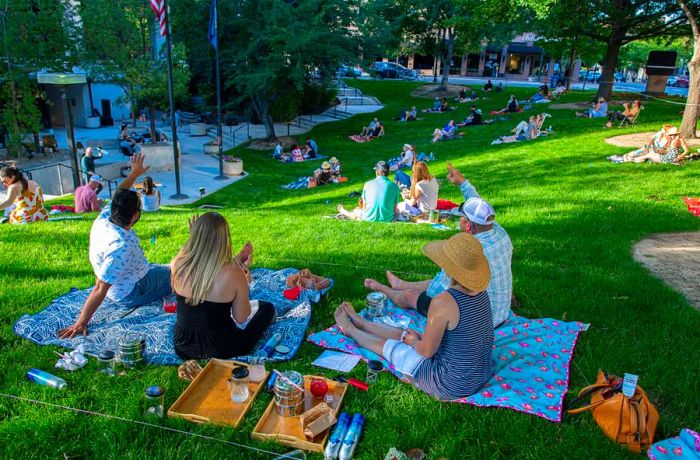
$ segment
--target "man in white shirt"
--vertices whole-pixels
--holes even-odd
[[[141,217],[141,202],[138,194],[130,189],[138,177],[150,168],[144,165],[143,154],[135,154],[131,160],[131,172],[127,178],[122,181],[111,202],[93,223],[90,234],[89,258],[96,277],[95,286],[86,300],[79,317],[73,325],[58,332],[60,338],[72,338],[79,334],[88,335],[87,324],[106,297],[127,306],[135,307],[155,301],[171,293],[169,266],[149,264],[139,244],[139,239],[132,229]]]

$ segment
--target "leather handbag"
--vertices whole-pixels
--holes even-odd
[[[658,413],[641,387],[637,386],[632,398],[625,396],[622,392],[623,379],[599,370],[596,384],[588,386],[581,391],[575,401],[589,394],[591,395],[591,403],[583,407],[568,410],[568,414],[575,414],[591,411],[594,419],[598,425],[609,438],[635,452],[640,453],[642,449],[646,449],[652,444],[659,418]]]

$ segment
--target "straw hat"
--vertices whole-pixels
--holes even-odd
[[[331,169],[331,165],[330,164],[328,161],[324,161],[321,166],[322,169],[325,170],[329,170]]]
[[[667,131],[667,135],[675,135],[679,134],[679,131],[677,127],[673,126]]]
[[[483,291],[488,287],[490,280],[490,270],[480,242],[472,234],[461,232],[446,240],[433,242],[423,246],[423,253],[444,270],[446,274],[470,291],[477,292]]]
[[[335,157],[331,157],[329,161],[331,164],[335,164],[339,162],[337,158]]]

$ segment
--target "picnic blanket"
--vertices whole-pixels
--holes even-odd
[[[529,319],[512,314],[507,321],[494,331],[495,339],[493,354],[494,374],[478,393],[452,402],[484,407],[504,407],[556,422],[561,422],[563,400],[568,390],[570,361],[580,332],[587,330],[588,325],[578,322],[566,322],[547,318]],[[354,340],[342,335],[335,325],[326,330],[310,335],[308,340],[322,347],[359,355],[366,360],[380,360],[387,370],[399,378],[404,378],[384,358],[358,346]],[[380,322],[396,327],[407,328],[423,332],[426,319],[414,310],[405,310],[391,305]],[[364,309],[360,314],[366,318]]]
[[[683,200],[687,207],[689,212],[695,216],[696,216],[700,217],[700,198],[698,198],[684,197]]]
[[[653,460],[675,459],[680,460],[700,460],[700,434],[688,428],[684,428],[677,437],[670,438],[653,444],[647,451],[648,457]]]
[[[94,316],[89,326],[89,335],[77,337],[71,340],[60,340],[55,331],[73,324],[91,290],[74,289],[58,298],[41,311],[32,315],[24,315],[12,326],[15,334],[40,345],[56,345],[72,349],[83,343],[87,354],[95,355],[104,350],[118,350],[119,339],[125,332],[134,331],[146,334],[147,363],[167,365],[178,364],[182,361],[175,353],[173,341],[173,331],[176,315],[164,313],[161,300],[135,309],[130,309],[118,303],[105,300]],[[287,276],[296,273],[298,269],[290,268],[277,271],[261,268],[252,271],[253,281],[250,286],[250,298],[271,302],[276,309],[277,321],[269,327],[256,347],[252,355],[276,332],[281,332],[283,337],[281,343],[291,349],[288,354],[272,353],[270,361],[281,361],[290,359],[295,355],[304,339],[311,316],[311,308],[333,285],[321,291],[303,290],[296,300],[290,301],[283,296]],[[244,356],[236,359],[247,361],[250,357]]]
[[[304,158],[300,160],[294,160],[290,158],[288,159],[283,159],[280,157],[275,157],[273,153],[272,158],[273,158],[283,163],[298,163],[310,161],[316,161],[316,160],[328,158],[328,156],[321,155],[317,155],[314,157]]]

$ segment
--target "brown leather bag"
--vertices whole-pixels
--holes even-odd
[[[591,410],[594,420],[608,437],[620,444],[635,452],[640,453],[642,449],[646,449],[652,444],[659,417],[658,412],[649,400],[645,392],[638,385],[632,398],[625,396],[622,392],[622,385],[623,379],[599,370],[596,384],[584,388],[578,395],[577,400],[591,393],[591,404],[580,408],[568,410],[568,414],[576,414]]]

